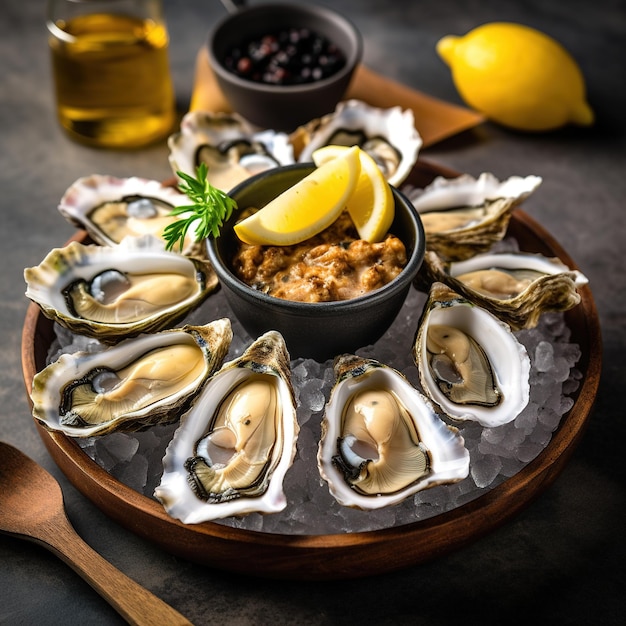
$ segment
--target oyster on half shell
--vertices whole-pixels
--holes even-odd
[[[116,345],[94,353],[80,352],[64,354],[34,376],[32,387],[33,417],[48,430],[60,431],[71,437],[85,437],[106,434],[117,430],[135,431],[154,424],[173,422],[188,408],[194,397],[209,377],[219,368],[229,348],[232,337],[230,321],[226,317],[203,326],[187,326],[124,340]]]
[[[484,309],[463,298],[442,283],[433,283],[420,321],[413,348],[413,354],[424,392],[453,420],[475,421],[486,427],[494,427],[513,421],[529,402],[530,361],[525,348],[516,338],[509,326]]]
[[[426,247],[445,259],[457,261],[466,259],[478,253],[484,252],[504,237],[511,217],[512,211],[534,192],[543,180],[539,176],[513,177],[501,182],[491,173],[483,173],[477,179],[467,174],[451,179],[438,177],[424,189],[410,188],[403,190],[420,215],[426,235]]]
[[[23,270],[27,285],[26,296],[38,304],[45,315],[74,332],[97,338],[107,343],[114,343],[121,338],[161,329],[176,321],[206,298],[218,285],[217,275],[208,261],[166,251],[163,242],[149,235],[137,238],[129,237],[115,247],[89,245],[73,242],[64,247],[51,250],[39,265]]]
[[[444,483],[456,482],[466,477],[469,471],[469,454],[457,429],[446,424],[436,413],[431,403],[396,370],[377,361],[345,353],[335,359],[334,368],[336,381],[325,410],[317,459],[320,474],[327,482],[331,493],[341,505],[363,509],[375,509],[398,503],[420,490]]]
[[[299,162],[310,162],[314,151],[326,145],[358,146],[370,155],[378,165],[390,184],[397,186],[408,176],[416,161],[423,142],[415,127],[413,112],[409,109],[403,110],[399,106],[386,109],[376,108],[358,100],[348,100],[338,104],[334,112],[301,127],[292,133],[292,141],[296,147],[297,158]]]
[[[577,305],[581,298],[577,288],[588,283],[587,279],[580,271],[571,269],[557,258],[549,258],[539,254],[516,252],[479,254],[464,261],[452,262],[443,261],[434,251],[426,251],[420,274],[414,284],[426,292],[432,283],[438,281],[446,284],[456,292],[480,306],[488,310],[515,330],[535,327],[543,312],[567,310]]]
[[[289,367],[289,355],[282,335],[276,331],[269,331],[254,341],[241,356],[225,364],[208,382],[192,408],[183,416],[163,459],[164,472],[154,494],[169,514],[185,523],[194,523],[253,512],[272,513],[285,509],[286,500],[283,490],[283,479],[294,458],[299,427],[296,417],[296,407]]]
[[[105,175],[94,174],[77,180],[67,189],[58,206],[59,212],[72,224],[87,231],[94,242],[107,246],[115,246],[127,237],[137,237],[149,234],[161,239],[164,228],[171,223],[186,216],[171,216],[172,208],[189,205],[189,198],[172,187],[163,185],[157,181],[137,177],[121,178]],[[198,254],[202,247],[195,243],[195,234],[191,228],[185,239],[182,251],[185,254]],[[173,250],[179,251],[177,243]]]
[[[179,171],[195,177],[197,166],[204,162],[208,167],[208,179],[211,184],[223,190],[228,191],[250,176],[275,167],[294,163],[293,148],[286,134],[270,130],[258,131],[237,114],[214,113],[191,111],[184,116],[181,123],[181,130],[167,138],[170,151],[169,159],[174,175]]]

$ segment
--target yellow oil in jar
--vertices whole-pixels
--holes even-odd
[[[58,116],[62,126],[72,138],[94,146],[121,148],[132,148],[147,144],[171,132],[175,118],[174,94],[169,71],[168,54],[168,35],[165,25],[122,15],[94,14],[74,18],[66,22],[57,22],[51,30],[50,44],[56,92]]]

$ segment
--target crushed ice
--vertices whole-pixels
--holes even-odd
[[[271,515],[252,514],[238,518],[227,518],[216,523],[258,531],[287,534],[322,534],[366,531],[397,526],[432,517],[473,500],[517,473],[547,446],[563,415],[572,408],[574,402],[570,395],[577,390],[582,374],[575,366],[581,355],[579,346],[572,342],[563,314],[551,313],[543,315],[536,329],[519,331],[514,334],[526,347],[531,360],[531,388],[529,404],[513,422],[494,428],[484,428],[474,423],[458,425],[470,454],[470,475],[459,483],[439,486],[419,492],[396,506],[376,511],[361,511],[340,506],[329,493],[317,470],[316,457],[324,406],[333,384],[332,360],[322,363],[307,359],[296,359],[291,364],[300,427],[296,458],[283,483],[289,506],[282,512]],[[161,460],[177,426],[171,424],[152,427],[137,433],[118,433],[78,440],[85,453],[121,482],[151,498],[160,478],[162,470]],[[374,358],[399,370],[419,389],[419,381],[407,338],[415,333],[426,295],[412,288],[402,310],[389,330],[377,343],[357,351],[363,356]],[[200,324],[222,317],[231,317],[234,336],[227,359],[232,359],[242,353],[252,340],[232,315],[221,289],[201,307],[189,316],[185,323]],[[49,358],[54,361],[60,353],[85,349],[91,351],[103,349],[96,341],[76,336],[55,325],[58,338],[51,348]]]

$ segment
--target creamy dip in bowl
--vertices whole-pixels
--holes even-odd
[[[404,260],[403,267],[391,267],[398,262],[396,257],[384,271],[390,271],[390,280],[380,287],[346,299],[321,301],[297,301],[268,295],[266,287],[258,288],[245,283],[233,267],[233,259],[240,249],[240,244],[233,230],[234,225],[250,207],[261,208],[275,197],[310,173],[316,167],[311,163],[292,165],[276,168],[251,177],[229,192],[239,207],[223,227],[220,236],[207,242],[208,253],[232,311],[251,336],[255,337],[269,330],[278,330],[283,334],[292,358],[307,357],[322,361],[373,343],[381,337],[398,314],[422,262],[425,249],[425,237],[420,218],[411,204],[402,193],[392,187],[395,206],[395,217],[389,232],[402,242]],[[361,275],[371,270],[375,273],[377,263],[364,257],[357,274]],[[300,284],[296,291],[305,292],[316,284],[310,280],[307,286]],[[397,253],[398,244],[389,247]],[[308,297],[304,300],[326,299]]]

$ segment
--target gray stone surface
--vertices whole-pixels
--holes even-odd
[[[0,187],[1,191],[0,356],[0,438],[19,447],[55,475],[64,489],[69,517],[84,540],[112,563],[175,607],[196,624],[402,624],[503,623],[513,617],[528,623],[616,624],[623,619],[626,551],[624,541],[624,424],[625,278],[624,267],[626,175],[624,155],[626,7],[623,0],[485,1],[442,0],[435,2],[336,0],[331,4],[351,17],[364,34],[366,63],[377,71],[445,100],[460,103],[448,70],[435,53],[435,42],[446,33],[462,34],[481,23],[500,20],[525,23],[551,34],[570,50],[582,68],[598,123],[591,129],[568,128],[554,133],[535,135],[516,133],[488,123],[473,131],[423,151],[423,157],[474,175],[488,170],[500,177],[531,173],[543,176],[543,185],[525,209],[559,240],[590,280],[599,312],[604,340],[603,374],[597,401],[582,440],[562,474],[538,499],[500,529],[445,557],[392,574],[338,583],[273,582],[224,573],[177,559],[112,522],[73,487],[49,457],[30,419],[20,365],[21,330],[27,302],[24,296],[23,268],[38,263],[51,248],[63,244],[74,232],[54,208],[67,186],[80,176],[96,173],[164,179],[170,176],[165,143],[135,152],[106,152],[86,148],[68,141],[55,121],[43,1],[2,0],[0,27]],[[0,624],[118,624],[120,617],[69,568],[38,546],[0,535]],[[171,38],[171,63],[181,113],[188,107],[196,53],[213,21],[224,13],[218,0],[164,0]]]

